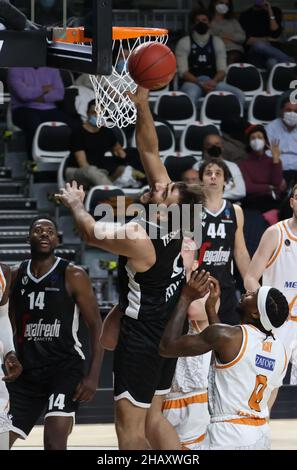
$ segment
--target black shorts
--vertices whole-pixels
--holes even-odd
[[[115,401],[125,397],[135,405],[145,408],[150,407],[154,395],[165,395],[170,391],[172,380],[175,370],[177,359],[166,359],[161,357],[158,352],[159,343],[166,325],[153,322],[144,322],[124,316],[121,323],[121,327],[118,344],[114,354],[114,391]]]
[[[12,416],[13,431],[18,434],[23,438],[27,437],[41,415],[45,412],[45,418],[48,416],[56,416],[75,417],[75,413],[78,408],[78,402],[74,402],[72,398],[77,385],[83,377],[83,361],[78,358],[71,358],[66,361],[61,363],[32,370],[22,372],[21,376],[14,382],[7,384],[10,397],[10,413]]]

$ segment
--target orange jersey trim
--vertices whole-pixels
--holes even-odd
[[[284,228],[289,239],[294,240],[292,241],[297,241],[297,238],[295,237],[291,234],[290,233],[287,228],[284,220],[282,223],[282,224]]]
[[[291,312],[295,303],[297,299],[297,294],[291,301],[289,304],[289,310],[290,316],[289,314],[289,319],[296,322],[297,320],[297,316],[293,316],[292,317]]]
[[[203,434],[197,438],[191,441],[183,442],[181,444],[181,449],[184,450],[190,450],[187,447],[187,446],[198,443],[204,440],[206,435],[206,434],[207,433]]]
[[[6,281],[2,270],[1,268],[0,275],[0,281],[3,294],[4,293],[6,286]]]
[[[215,363],[215,367],[218,369],[224,369],[229,368],[233,366],[240,361],[243,356],[245,353],[247,347],[248,333],[245,327],[246,326],[241,325],[243,333],[243,343],[240,351],[237,357],[232,361],[226,364],[219,364]]]
[[[233,419],[225,421],[223,422],[227,422],[229,423],[245,425],[254,426],[261,426],[265,424],[267,424],[267,420],[264,418],[240,418],[238,419]]]
[[[174,409],[180,409],[195,403],[207,403],[208,399],[208,395],[207,393],[203,393],[203,394],[196,395],[191,397],[179,398],[181,399],[165,400],[165,401],[162,408],[163,410]]]
[[[266,264],[266,269],[270,267],[274,262],[278,256],[282,247],[283,239],[283,232],[280,226],[278,224],[279,231],[280,229],[281,237],[281,238],[278,246],[276,250],[268,262],[267,266]]]

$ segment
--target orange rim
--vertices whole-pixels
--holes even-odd
[[[159,37],[160,36],[164,36],[168,34],[168,29],[154,28],[129,27],[113,27],[112,30],[112,39],[114,40],[118,40],[134,38],[140,37],[151,36]]]

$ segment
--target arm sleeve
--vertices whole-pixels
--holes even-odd
[[[77,151],[80,151],[85,150],[84,140],[82,134],[81,130],[76,130],[76,132],[73,132],[71,137],[70,148],[73,153]]]
[[[188,61],[188,57],[190,53],[190,40],[189,36],[187,36],[180,39],[177,44],[175,52],[177,63],[177,70],[180,77],[182,77],[184,73],[188,72],[189,68]]]
[[[245,42],[246,36],[246,35],[243,29],[240,24],[237,20],[233,20],[232,24],[233,30],[232,34],[233,36],[233,41],[238,44],[242,44]]]
[[[240,169],[238,165],[234,163],[225,161],[227,165],[232,176],[233,182],[226,184],[223,197],[227,199],[236,200],[240,200],[246,196],[246,186]]]
[[[1,305],[0,308],[0,341],[2,342],[4,350],[4,357],[9,352],[13,350],[14,351],[15,349],[13,339],[13,333],[11,324],[8,313],[8,308],[9,304],[8,301],[5,305]]]
[[[52,74],[50,78],[49,83],[55,88],[49,92],[44,94],[44,101],[47,102],[55,102],[63,100],[65,91],[63,82],[61,78],[60,72],[57,70],[52,70]]]
[[[244,179],[246,187],[246,191],[247,195],[252,194],[256,195],[257,194],[261,196],[262,195],[266,195],[272,192],[268,184],[260,183],[255,183],[250,173],[246,164],[241,164],[240,166],[243,176],[244,174]]]
[[[227,58],[226,49],[223,41],[217,36],[213,36],[213,42],[216,59],[216,67],[217,71],[223,71],[225,72],[227,68]]]
[[[273,31],[270,32],[270,36],[273,38],[277,38],[281,35],[283,31],[282,22],[282,13],[280,9],[276,7],[272,7],[274,16],[279,27],[277,30]]]
[[[281,160],[279,163],[273,163],[272,158],[270,159],[271,169],[271,184],[277,188],[279,187],[281,183],[283,178],[282,168],[282,164]]]

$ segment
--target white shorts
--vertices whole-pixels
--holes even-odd
[[[244,424],[237,424],[226,422],[219,422],[215,423],[211,423],[208,427],[206,437],[202,443],[195,446],[192,450],[269,450],[271,446],[270,431],[269,425],[267,423],[259,426]]]
[[[0,433],[6,432],[10,430],[11,428],[11,421],[8,416],[9,406],[9,396],[7,388],[5,383],[2,379],[4,375],[2,368],[3,360],[3,355],[2,344],[0,341],[0,398]]]
[[[163,405],[163,414],[175,428],[184,449],[190,449],[199,442],[202,442],[205,436],[207,426],[210,421],[208,409],[208,396],[206,391],[205,393],[173,394],[169,394]]]

